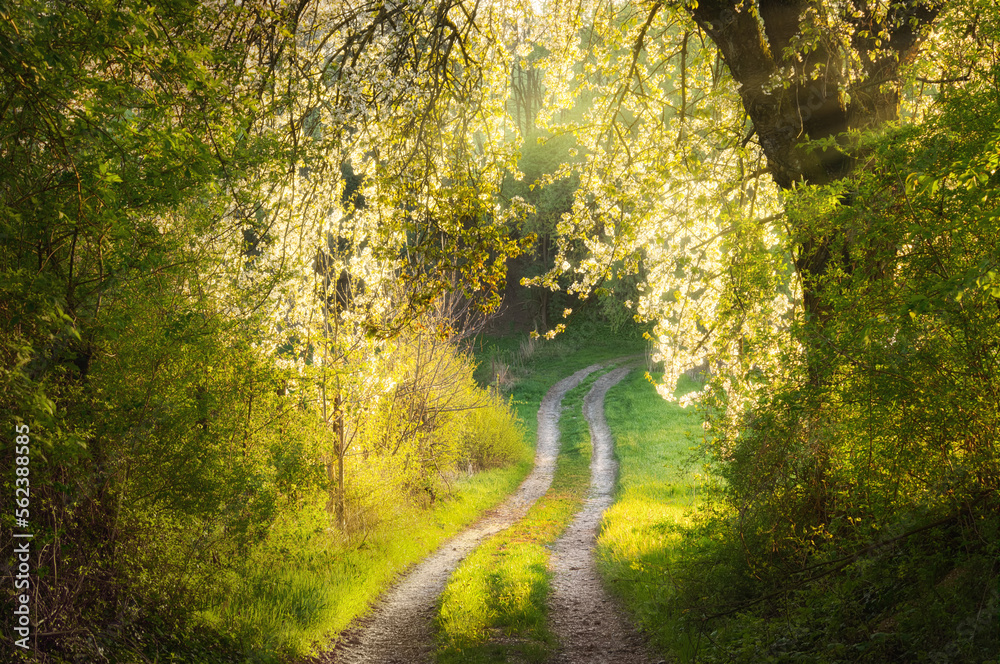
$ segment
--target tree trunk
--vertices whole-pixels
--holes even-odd
[[[895,4],[882,16],[864,0],[852,0],[853,15],[847,19],[853,28],[850,44],[863,70],[862,80],[849,80],[841,53],[827,47],[827,41],[818,39],[807,53],[796,53],[794,46],[806,27],[823,32],[822,22],[809,26],[808,8],[816,6],[803,0],[758,0],[759,20],[748,3],[719,0],[706,0],[689,10],[703,32],[715,43],[739,86],[740,97],[765,155],[774,181],[785,191],[798,184],[828,184],[849,176],[856,162],[845,152],[847,130],[874,128],[899,118],[899,65],[915,55],[924,30],[937,18],[941,4],[912,0]],[[803,306],[808,324],[820,330],[830,311],[818,284],[837,256],[848,257],[848,244],[835,228],[825,234],[814,231],[814,224],[790,222],[796,252],[795,265],[803,287]],[[808,141],[833,138],[836,146],[826,150],[808,150]],[[841,244],[841,252],[834,251],[834,242]],[[783,85],[791,75],[791,85]]]
[[[335,398],[335,425],[338,445],[337,482],[337,492],[336,515],[338,527],[341,532],[345,532],[346,525],[345,504],[345,468],[344,470],[346,452],[343,411],[341,395],[339,389]]]

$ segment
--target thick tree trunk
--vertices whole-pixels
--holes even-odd
[[[819,5],[802,0],[757,0],[755,13],[750,1],[701,0],[689,10],[699,27],[716,44],[739,87],[739,93],[775,182],[785,191],[799,184],[825,185],[849,176],[855,164],[846,151],[847,130],[875,128],[899,118],[899,66],[916,52],[921,33],[934,21],[942,5],[920,0],[905,0],[891,5],[882,14],[866,0],[851,0],[840,7]],[[796,267],[802,286],[807,335],[805,339],[809,381],[818,388],[826,382],[824,355],[825,331],[832,308],[822,280],[837,260],[850,261],[850,242],[837,227],[820,219],[787,219],[793,235]],[[821,444],[813,449],[809,508],[819,523],[827,521],[828,488],[825,480],[831,451]],[[852,80],[835,35],[824,34],[823,12],[843,11],[854,30],[849,44],[862,68],[861,80]],[[808,150],[809,141],[832,139],[833,146],[825,150]],[[821,36],[803,49],[799,43],[810,32]]]
[[[922,32],[935,20],[942,4],[917,0],[897,2],[882,16],[864,0],[854,0],[842,11],[854,10],[848,20],[854,29],[850,44],[863,69],[862,80],[850,81],[840,53],[828,48],[826,39],[815,40],[807,53],[796,52],[795,45],[807,28],[823,31],[824,25],[808,25],[812,3],[801,0],[758,0],[756,16],[749,2],[705,0],[689,10],[696,23],[717,46],[739,87],[739,94],[767,160],[772,177],[783,190],[799,184],[828,184],[850,175],[855,163],[844,151],[847,130],[873,128],[898,119],[899,109],[898,67],[916,53]],[[797,253],[795,264],[803,286],[803,304],[807,320],[821,326],[828,312],[818,285],[836,255],[846,256],[848,251],[833,252],[837,229],[820,235],[808,223],[792,229]],[[833,138],[837,147],[825,150],[808,150],[808,141]]]

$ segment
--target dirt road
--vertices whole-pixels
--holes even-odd
[[[588,499],[565,533],[555,544],[550,566],[554,574],[550,604],[550,623],[562,646],[552,659],[559,664],[648,664],[653,661],[646,649],[644,640],[621,612],[617,604],[606,592],[598,575],[594,555],[597,530],[604,512],[612,503],[617,473],[613,440],[604,416],[604,399],[608,390],[619,382],[631,371],[632,367],[621,367],[597,379],[584,401],[583,412],[589,424],[593,449],[591,467],[591,484]]]
[[[408,572],[378,603],[372,614],[344,632],[336,648],[314,660],[326,664],[415,664],[431,662],[433,653],[433,621],[437,600],[452,573],[464,557],[486,538],[505,529],[523,517],[531,505],[547,491],[552,482],[559,445],[559,414],[562,400],[567,392],[577,386],[589,375],[604,365],[596,364],[581,370],[554,385],[544,397],[538,413],[538,437],[534,469],[511,497],[499,507],[489,512],[479,521],[444,544],[433,554]]]

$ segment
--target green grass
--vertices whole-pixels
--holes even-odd
[[[323,499],[318,500],[312,514],[298,513],[295,524],[274,547],[282,557],[269,560],[252,560],[245,565],[245,579],[233,585],[239,590],[220,600],[216,608],[201,615],[208,624],[231,634],[244,649],[247,662],[272,662],[298,658],[317,647],[323,648],[358,615],[363,614],[399,573],[426,556],[446,540],[503,499],[517,487],[532,467],[528,450],[521,461],[509,467],[482,472],[456,481],[454,494],[428,510],[404,506],[394,519],[362,541],[346,543],[334,539],[324,528]]]
[[[701,437],[700,417],[693,409],[683,409],[662,399],[641,372],[635,372],[609,391],[605,402],[606,418],[614,436],[619,467],[619,483],[615,503],[605,514],[597,546],[599,569],[614,592],[622,599],[641,629],[650,636],[655,647],[662,652],[684,646],[670,600],[677,571],[678,543],[697,501],[701,477],[694,456]],[[691,389],[692,385],[683,383],[681,389]]]
[[[719,510],[718,500],[700,502],[700,463],[693,463],[701,434],[699,416],[664,401],[636,374],[609,391],[605,413],[615,437],[620,473],[616,503],[606,512],[598,542],[599,569],[658,651],[671,662],[822,662],[951,661],[996,662],[997,646],[997,522],[996,517],[943,525],[889,548],[872,551],[842,569],[818,566],[810,583],[771,572],[769,577],[748,568],[746,548],[727,519],[694,517],[694,508]],[[818,547],[814,562],[842,558],[843,551]]]
[[[511,393],[514,408],[523,422],[526,437],[520,460],[510,466],[479,473],[454,481],[452,494],[428,509],[400,504],[393,506],[395,512],[365,538],[345,540],[327,530],[328,518],[324,511],[325,497],[317,496],[308,507],[289,514],[287,520],[272,527],[268,543],[244,562],[234,561],[227,580],[219,580],[222,591],[211,609],[198,613],[201,622],[242,649],[240,659],[250,662],[290,661],[328,645],[355,617],[362,615],[398,575],[436,549],[439,545],[509,495],[532,469],[538,406],[548,387],[576,370],[601,360],[644,349],[642,343],[594,345],[581,351],[588,341],[563,336],[555,341],[537,340],[530,356],[525,358]],[[497,348],[521,348],[524,337],[481,340],[478,346],[480,362]],[[507,566],[521,574],[544,573],[534,562],[528,560]],[[560,520],[556,514],[566,510],[564,498],[553,502],[543,519]],[[512,546],[512,561],[518,558]]]
[[[589,433],[580,411],[582,398],[592,383],[592,378],[566,396],[560,425],[561,447],[553,482],[548,492],[532,506],[525,518],[477,548],[454,573],[443,595],[439,619],[439,663],[507,662],[516,657],[531,662],[543,662],[555,640],[547,628],[546,600],[549,592],[548,546],[556,540],[582,505],[589,485],[591,450]]]
[[[601,372],[597,372],[565,396],[560,421],[561,447],[552,486],[520,522],[486,542],[466,558],[453,575],[443,595],[438,621],[438,661],[443,664],[523,661],[544,662],[556,641],[547,627],[547,599],[549,591],[549,546],[561,535],[583,503],[589,486],[591,449],[588,426],[581,412],[582,399]],[[644,350],[643,342],[597,342],[569,338],[539,344],[525,363],[526,370],[516,377],[511,396],[534,441],[537,434],[537,410],[544,395],[551,386],[584,366]],[[509,340],[500,340],[496,347],[514,346]]]

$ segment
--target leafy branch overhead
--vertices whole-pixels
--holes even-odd
[[[327,575],[367,560],[368,595],[421,552],[388,561],[411,520],[443,536],[433,521],[453,507],[467,518],[517,480],[526,447],[502,388],[531,370],[537,341],[520,341],[516,373],[495,353],[488,381],[467,351],[490,315],[551,336],[582,321],[569,345],[608,325],[609,335],[648,332],[658,390],[670,399],[681,376],[703,379],[680,400],[704,407],[704,449],[715,484],[685,550],[687,569],[712,569],[703,586],[677,578],[678,634],[690,634],[685,616],[702,615],[705,630],[786,595],[776,579],[798,579],[797,594],[870,564],[898,545],[925,554],[907,533],[947,533],[966,557],[942,574],[997,576],[990,539],[1000,474],[996,449],[1000,272],[997,225],[1000,17],[987,0],[814,1],[368,0],[29,0],[0,7],[0,403],[10,422],[32,431],[32,520],[40,547],[33,627],[54,660],[169,660],[192,641],[243,657],[301,655],[365,604],[329,600],[340,588]],[[885,591],[835,629],[854,636],[913,620],[892,647],[870,647],[886,661],[932,657],[917,620],[888,599],[910,592],[879,584]],[[751,661],[785,656],[778,641],[751,653],[749,632],[720,635],[715,655]],[[472,508],[448,502],[487,468],[503,476]],[[944,583],[934,571],[921,576],[937,593]]]

